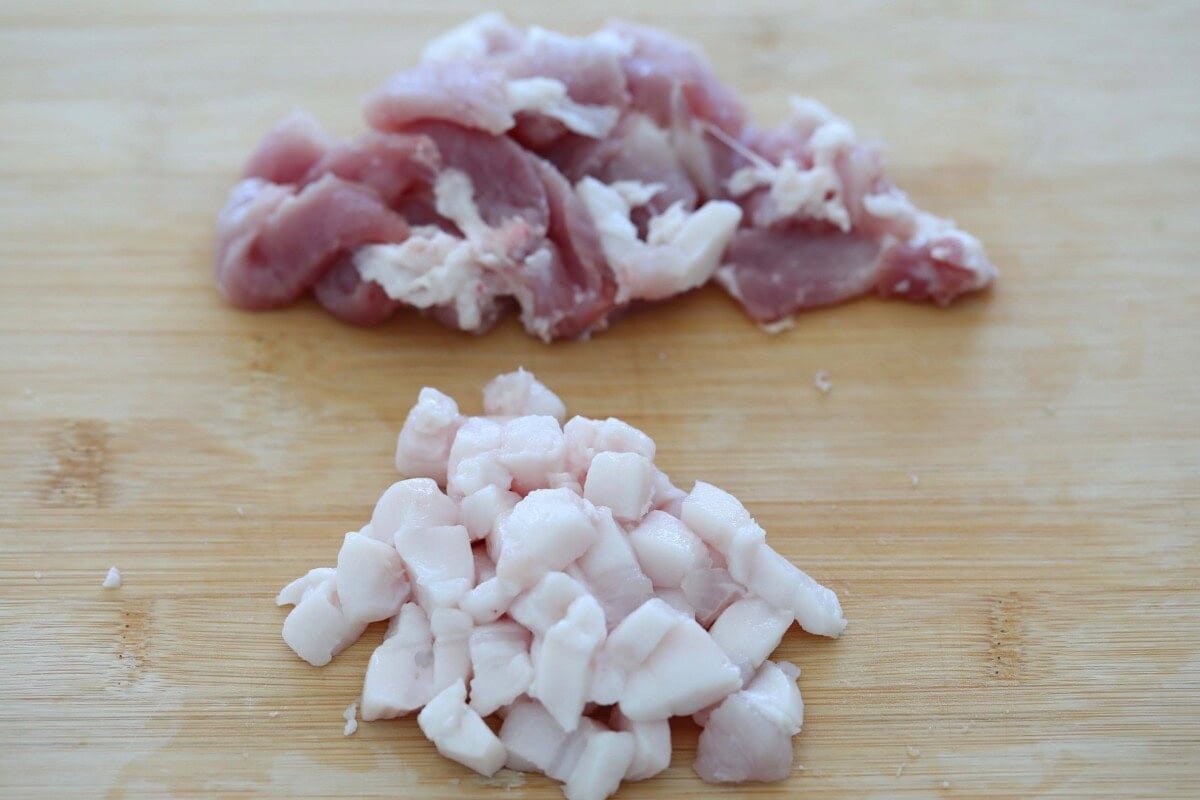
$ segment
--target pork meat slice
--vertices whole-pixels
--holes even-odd
[[[803,705],[796,681],[800,671],[789,663],[766,662],[744,689],[729,696],[711,713],[700,736],[694,768],[703,780],[715,783],[783,780],[790,774],[793,761],[792,737],[800,731],[803,723]]]
[[[330,150],[338,146],[338,140],[326,132],[310,114],[302,111],[294,111],[269,131],[248,159],[243,169],[243,178],[255,178],[275,184],[293,184],[301,182],[315,164],[319,162]]]

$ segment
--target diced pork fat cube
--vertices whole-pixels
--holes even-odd
[[[779,644],[793,619],[790,610],[776,608],[758,597],[747,597],[735,602],[728,607],[713,624],[709,631],[711,636],[741,671],[744,682],[749,680]]]
[[[516,599],[509,610],[510,616],[519,623],[536,634],[543,635],[555,624],[564,618],[572,603],[579,598],[588,595],[588,589],[577,580],[561,572],[549,572],[534,587]]]
[[[527,493],[536,489],[550,488],[550,477],[564,473],[565,445],[564,436],[558,420],[550,416],[524,416],[513,418],[504,423],[502,429],[502,441],[497,460],[512,477],[512,488],[519,493]]]
[[[500,525],[500,551],[497,561],[497,577],[529,587],[533,586],[546,572],[560,571],[581,556],[596,540],[597,532],[582,499],[565,488],[533,491],[519,502]]]
[[[459,601],[459,607],[471,615],[477,625],[495,621],[507,612],[513,600],[520,594],[522,587],[518,584],[493,576],[482,581]]]
[[[700,736],[694,769],[703,780],[710,782],[779,781],[789,776],[793,760],[792,737],[801,730],[803,719],[803,704],[796,681],[799,671],[791,664],[766,662],[746,687],[725,699],[709,716],[706,726]]]
[[[697,621],[707,629],[726,608],[744,596],[743,587],[723,568],[701,568],[689,572],[682,581],[681,588],[687,601],[694,610]]]
[[[596,506],[609,508],[616,519],[622,522],[635,522],[643,517],[650,508],[654,479],[654,468],[649,459],[637,453],[600,452],[594,457],[588,470],[584,486],[584,497]]]
[[[434,695],[434,668],[433,638],[429,620],[425,612],[415,603],[407,603],[392,620],[384,640],[376,649],[369,660],[363,686],[361,714],[363,720],[385,719],[401,716],[424,706]]]
[[[648,513],[630,534],[630,541],[642,569],[656,587],[675,589],[680,587],[685,576],[694,570],[708,568],[711,563],[707,548],[700,538],[681,521],[667,512],[655,510]]]
[[[608,508],[598,508],[595,519],[599,538],[574,565],[582,576],[584,582],[603,608],[610,629],[652,596],[653,587],[649,578],[643,573],[626,534],[616,522]]]
[[[369,538],[358,533],[347,533],[337,559],[336,580],[337,591],[343,612],[349,620],[367,623],[395,616],[410,594],[410,586],[405,575],[402,561],[392,545]]]
[[[629,674],[641,665],[674,626],[680,615],[660,599],[656,598],[647,601],[627,616],[612,630],[597,656],[591,690],[592,700],[603,705],[612,705],[619,701]]]
[[[589,739],[596,734],[605,731],[604,726],[589,717],[582,717],[577,728],[568,734],[539,702],[519,699],[509,710],[500,729],[500,738],[508,753],[507,766],[515,770],[540,772],[555,780],[566,781],[577,764]]]
[[[474,584],[474,559],[466,528],[460,525],[450,525],[420,529],[405,527],[396,533],[396,548],[407,569],[417,601],[429,612],[437,608],[456,605]]]
[[[675,517],[679,517],[682,510],[682,501],[688,494],[673,484],[667,474],[662,470],[655,468],[654,484],[651,502],[651,507],[656,510],[663,511]]]
[[[774,606],[791,610],[800,626],[811,633],[834,637],[840,635],[846,624],[838,599],[832,591],[818,583],[765,543],[765,533],[736,498],[714,486],[698,481],[682,505],[682,520],[708,544],[726,556],[731,575],[745,587]]]
[[[509,416],[542,415],[554,417],[561,426],[566,417],[566,407],[560,399],[531,373],[519,367],[517,371],[500,375],[488,383],[483,390],[483,405],[485,414],[492,416]]]
[[[427,387],[420,391],[417,404],[411,409],[398,437],[396,456],[396,468],[407,477],[430,477],[444,486],[447,478],[446,466],[451,447],[458,429],[464,423],[455,400],[435,389]]]
[[[596,454],[602,452],[615,452],[638,453],[653,462],[656,452],[655,443],[649,436],[625,422],[614,418],[598,420],[577,416],[567,422],[563,428],[566,446],[566,470],[583,485],[588,470]]]
[[[401,527],[410,526],[422,529],[434,526],[459,524],[459,513],[456,503],[442,492],[435,481],[430,478],[412,478],[395,483],[387,489],[376,504],[370,525],[372,538],[391,544]]]
[[[501,621],[479,626],[472,632],[469,643],[471,665],[474,676],[470,683],[470,706],[483,717],[511,703],[528,689],[533,677],[533,669],[529,654],[531,638],[527,630],[515,622]]]
[[[457,680],[468,681],[471,676],[471,662],[469,650],[469,641],[474,629],[474,620],[469,614],[459,609],[442,607],[434,609],[430,615],[430,624],[434,639],[434,694],[438,693]]]
[[[521,498],[518,494],[495,485],[487,485],[464,497],[460,505],[461,522],[467,527],[472,542],[483,539],[492,533],[500,517],[512,509]]]
[[[350,619],[343,611],[336,589],[335,570],[324,568],[309,573],[285,587],[279,594],[276,601],[278,605],[295,605],[284,621],[282,634],[285,641],[297,655],[314,666],[324,666],[335,655],[358,639],[367,623]]]
[[[586,703],[592,672],[592,659],[605,638],[606,628],[602,609],[591,595],[585,595],[572,603],[563,619],[556,623],[547,631],[534,661],[534,677],[529,689],[529,695],[540,701],[560,725],[568,732],[575,730]]]
[[[620,710],[630,719],[636,721],[654,721],[674,716],[691,714],[741,687],[740,672],[703,628],[693,620],[677,617],[675,624],[641,666],[630,674],[620,700]]]
[[[632,735],[634,743],[634,755],[623,779],[629,781],[638,781],[650,778],[666,769],[670,765],[671,753],[671,734],[669,721],[665,720],[642,722],[633,722],[623,715],[618,707],[613,707],[609,723],[614,730],[627,732]]]
[[[431,700],[418,715],[418,724],[425,736],[432,741],[442,755],[486,776],[491,776],[503,766],[506,759],[506,751],[498,738],[475,711],[466,705],[466,685],[460,680],[445,689]]]
[[[634,757],[635,745],[632,734],[624,732],[602,731],[589,738],[577,763],[563,789],[566,800],[603,800],[616,792]]]
[[[464,422],[455,435],[447,460],[447,491],[452,497],[459,498],[468,496],[486,487],[494,486],[502,490],[508,490],[512,483],[512,476],[499,461],[499,453],[503,440],[503,427],[501,423],[484,417],[471,417]]]

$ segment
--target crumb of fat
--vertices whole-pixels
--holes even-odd
[[[122,584],[122,578],[118,569],[114,566],[110,567],[102,583],[102,587],[108,589],[113,589],[120,588]]]
[[[911,485],[914,489],[919,485],[920,481],[919,476],[914,473],[910,473],[910,479]]]
[[[660,351],[657,355],[658,360],[661,361],[665,361],[667,356],[665,352]]]
[[[941,784],[941,789],[946,789],[950,788],[950,782],[947,780],[943,780]]]
[[[277,710],[276,710],[269,712],[269,717],[273,719],[278,717],[281,713]]]
[[[795,323],[794,317],[788,317],[769,323],[764,323],[759,326],[764,332],[774,335],[794,327]]]
[[[345,725],[343,731],[344,736],[349,736],[355,733],[358,727],[358,723],[356,718],[357,708],[357,702],[353,702],[343,711],[343,717],[345,721]]]
[[[895,771],[895,775],[897,778],[901,777],[905,766],[904,764],[900,764]]]
[[[236,511],[239,517],[244,517],[245,513],[243,507],[239,505],[239,506],[236,507]]]
[[[909,744],[906,748],[907,753],[910,758],[916,759],[920,757],[921,753],[920,749]]]
[[[44,574],[40,571],[36,571],[36,569],[33,573],[34,578],[38,581],[42,580]]]
[[[823,394],[829,394],[833,387],[829,373],[824,370],[818,370],[814,377],[814,386]]]

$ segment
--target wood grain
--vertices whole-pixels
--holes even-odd
[[[541,346],[508,324],[479,341],[409,315],[367,332],[338,325],[310,303],[269,315],[240,314],[219,302],[210,275],[212,220],[243,156],[270,124],[293,107],[308,107],[341,134],[358,131],[357,98],[441,29],[481,9],[475,3],[294,3],[20,2],[0,2],[0,708],[0,796],[16,798],[557,797],[557,788],[536,777],[484,781],[437,757],[410,720],[367,724],[343,739],[341,711],[355,695],[378,628],[323,671],[304,666],[281,643],[273,592],[302,569],[332,560],[341,532],[359,525],[390,480],[393,438],[420,385],[441,386],[474,410],[483,381],[520,363],[536,371],[580,413],[623,416],[658,439],[662,462],[682,483],[701,476],[742,495],[782,551],[840,592],[852,626],[836,643],[791,632],[781,652],[801,664],[808,723],[796,746],[801,769],[785,784],[724,790],[700,785],[689,769],[697,731],[680,724],[673,768],[621,797],[1196,797],[1200,792],[1200,233],[1200,61],[1195,3],[799,3],[611,3],[594,12],[540,0],[505,4],[516,19],[581,33],[611,13],[663,25],[699,40],[764,121],[780,118],[789,91],[810,93],[890,143],[892,176],[920,202],[978,234],[1004,272],[997,290],[944,311],[870,300],[807,316],[777,338],[762,334],[713,289],[626,320],[590,343]],[[830,371],[835,389],[823,397],[811,385],[818,368]],[[119,591],[99,588],[111,563],[126,576]]]

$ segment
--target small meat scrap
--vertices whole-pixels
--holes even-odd
[[[670,765],[672,716],[691,716],[703,727],[694,769],[706,782],[781,781],[792,773],[792,740],[804,722],[797,666],[769,659],[794,621],[810,633],[837,638],[847,625],[837,597],[766,544],[766,533],[737,498],[706,482],[680,491],[654,463],[657,446],[645,433],[617,419],[566,418],[564,403],[529,372],[520,369],[493,379],[483,391],[484,416],[464,416],[453,398],[424,388],[398,437],[397,458],[405,477],[384,491],[365,526],[344,536],[333,567],[317,567],[283,588],[276,603],[294,606],[283,623],[283,640],[304,660],[321,667],[359,637],[370,622],[388,619],[387,633],[368,661],[361,698],[361,719],[368,721],[417,714],[417,725],[443,755],[487,777],[502,769],[539,772],[561,782],[568,800],[604,800],[624,783],[653,777]],[[356,703],[345,709],[346,736],[357,730]]]
[[[115,589],[122,587],[122,577],[116,566],[110,567],[101,585],[106,589]],[[37,572],[36,576],[40,579],[41,575]]]
[[[256,310],[289,305],[309,292],[332,314],[352,324],[375,325],[407,306],[460,330],[483,334],[513,307],[527,332],[544,340],[586,337],[604,328],[631,306],[665,300],[715,280],[767,331],[785,330],[793,314],[871,293],[942,305],[991,284],[996,273],[978,241],[948,220],[920,211],[885,175],[881,144],[859,137],[851,125],[812,99],[792,98],[789,119],[772,129],[750,123],[743,104],[693,44],[657,29],[616,21],[587,36],[569,37],[540,28],[520,29],[495,13],[474,18],[430,43],[417,64],[396,74],[364,100],[368,132],[348,141],[337,139],[302,111],[284,118],[251,154],[216,223],[216,278],[220,290],[233,305]],[[519,381],[494,393],[503,402]]]

